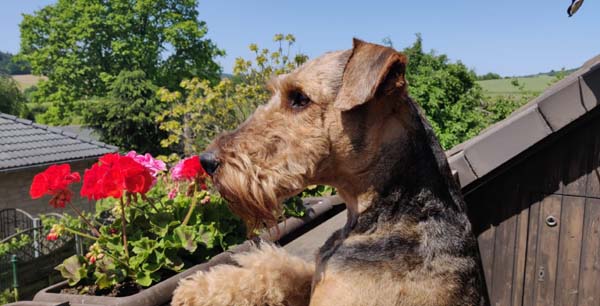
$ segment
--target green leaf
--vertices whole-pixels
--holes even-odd
[[[151,285],[153,280],[151,276],[152,273],[147,271],[140,271],[136,273],[136,283],[140,284],[142,286],[147,287]]]
[[[195,251],[197,247],[197,244],[195,240],[196,234],[196,232],[194,228],[190,226],[180,226],[174,230],[174,232],[177,236],[178,237],[182,247],[191,253]]]
[[[69,286],[74,286],[87,276],[87,271],[86,267],[85,260],[82,256],[74,255],[64,260],[62,264],[59,265],[54,269],[59,270],[63,278],[67,279]]]
[[[133,250],[132,248],[133,253],[146,255],[152,253],[152,252],[157,246],[157,242],[154,240],[152,240],[147,237],[144,237],[139,240],[130,242],[130,245],[133,246]]]
[[[125,280],[126,276],[126,272],[124,268],[116,263],[113,259],[108,256],[105,256],[97,260],[95,264],[96,268],[94,272],[95,282],[99,287],[100,289],[104,289],[109,288]]]

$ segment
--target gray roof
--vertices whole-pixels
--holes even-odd
[[[462,187],[473,185],[482,178],[549,136],[553,135],[595,108],[600,104],[600,55],[588,61],[578,70],[552,86],[539,96],[516,111],[504,120],[497,123],[485,130],[477,136],[447,151],[450,167],[457,172]]]
[[[116,152],[118,148],[104,143],[81,137],[76,134],[67,132],[58,128],[37,124],[29,120],[21,119],[11,115],[0,113],[0,172],[9,171],[25,167],[36,166],[53,163],[89,159],[93,159],[107,153]]]
[[[64,131],[76,134],[83,138],[99,141],[100,140],[100,136],[94,129],[80,125],[65,125],[67,126],[63,126],[59,127]]]

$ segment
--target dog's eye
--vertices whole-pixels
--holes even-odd
[[[291,107],[297,109],[303,108],[310,104],[311,102],[310,98],[300,91],[293,91],[292,93],[291,91],[289,98],[290,103],[289,101]]]

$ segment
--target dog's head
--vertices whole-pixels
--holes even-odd
[[[218,136],[201,156],[202,164],[213,177],[214,185],[229,202],[233,211],[245,220],[251,229],[263,225],[273,225],[281,211],[281,203],[287,198],[302,191],[306,186],[314,184],[325,184],[333,186],[346,193],[350,190],[360,190],[375,166],[382,167],[379,151],[385,149],[387,142],[397,141],[398,134],[407,129],[407,123],[402,114],[406,106],[402,102],[407,99],[407,84],[404,76],[407,61],[405,56],[390,48],[363,42],[355,39],[351,50],[328,53],[309,62],[289,74],[279,76],[270,82],[271,98],[265,105],[259,107],[251,117],[234,131]]]

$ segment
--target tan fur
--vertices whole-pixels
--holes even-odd
[[[407,306],[417,305],[422,306],[452,306],[452,288],[447,286],[452,280],[444,277],[429,274],[419,275],[406,275],[399,277],[390,272],[378,273],[371,273],[367,270],[351,271],[328,272],[314,292],[309,305],[314,306],[334,305],[355,306],[378,306],[382,305]],[[434,290],[434,288],[444,288],[447,290]],[[404,278],[410,278],[410,281],[405,281]]]
[[[341,82],[341,75],[346,61],[339,58],[349,56],[348,52],[333,52],[309,62],[291,74],[280,76],[269,83],[274,95],[267,104],[258,108],[253,115],[235,131],[220,136],[210,148],[218,148],[220,161],[219,174],[214,177],[215,184],[223,196],[229,200],[231,209],[245,220],[251,232],[255,228],[274,225],[281,212],[281,202],[305,188],[321,172],[320,163],[329,153],[330,145],[325,119],[320,115],[330,107],[327,102],[334,99]],[[313,101],[314,105],[303,112],[297,112],[288,106],[289,92],[294,89],[303,90]]]
[[[256,248],[246,253],[236,255],[232,258],[240,265],[219,265],[206,272],[200,272],[180,282],[179,286],[175,291],[171,305],[176,306],[301,306],[308,305],[310,297],[311,281],[314,270],[314,266],[296,257],[289,255],[282,249],[269,245],[263,244],[260,249]]]
[[[462,262],[466,258],[440,254],[425,266],[423,260],[406,253],[389,267],[390,261],[348,266],[343,262],[327,261],[338,246],[369,245],[371,240],[384,241],[389,237],[402,237],[407,241],[427,242],[428,237],[421,234],[421,230],[414,220],[403,220],[397,224],[381,227],[364,235],[344,236],[380,194],[380,187],[395,179],[388,168],[403,155],[403,144],[409,143],[415,132],[414,109],[408,102],[407,83],[404,76],[406,57],[390,48],[354,41],[353,50],[328,53],[307,63],[289,74],[276,77],[269,84],[272,98],[234,131],[219,136],[207,150],[214,152],[220,164],[213,177],[214,185],[228,201],[232,210],[246,222],[251,234],[257,228],[274,225],[281,213],[283,200],[299,192],[308,185],[323,184],[335,187],[347,205],[349,219],[345,229],[334,235],[331,245],[319,254],[316,268],[273,247],[268,247],[235,257],[240,266],[219,266],[183,281],[174,293],[173,306],[230,305],[308,305],[312,274],[313,293],[309,303],[313,306],[358,305],[392,306],[456,305],[460,295],[458,275],[473,262]],[[309,97],[312,103],[302,110],[291,107],[290,98],[297,90]]]

